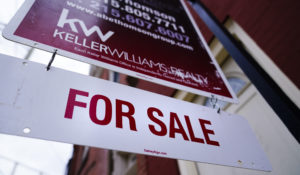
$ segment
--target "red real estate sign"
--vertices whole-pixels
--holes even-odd
[[[175,88],[184,90],[210,97],[213,95],[219,99],[231,102],[237,102],[237,99],[212,55],[200,32],[182,0],[167,0],[161,1],[147,0],[37,0],[27,0],[19,11],[4,31],[4,36],[9,39],[52,52],[57,49],[58,54],[123,73],[143,79]]]

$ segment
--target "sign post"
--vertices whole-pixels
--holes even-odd
[[[64,56],[89,63],[149,81],[210,97],[214,95],[217,99],[236,103],[237,99],[217,63],[210,52],[198,28],[192,18],[183,0],[166,0],[162,1],[144,0],[54,0],[27,0],[4,31],[4,37],[25,44],[51,52],[57,49],[57,53]]]

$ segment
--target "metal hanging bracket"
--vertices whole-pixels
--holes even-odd
[[[55,57],[57,53],[57,49],[55,49],[54,53],[52,55],[51,59],[48,64],[46,68],[47,71],[49,71],[53,62]]]
[[[218,104],[218,100],[213,94],[212,97],[210,99],[210,104],[212,105],[213,109],[217,109],[217,113],[220,114],[221,109],[219,105]]]

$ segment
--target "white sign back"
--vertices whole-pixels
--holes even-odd
[[[82,75],[52,67],[50,71],[46,71],[44,65],[14,58],[0,54],[0,79],[1,83],[0,92],[0,132],[15,135],[104,148],[148,155],[189,160],[245,168],[270,171],[271,167],[265,155],[246,120],[239,116],[226,113],[222,111],[219,115],[215,110],[186,102],[148,92],[112,82]],[[31,132],[27,133],[22,132],[25,128],[29,128]]]

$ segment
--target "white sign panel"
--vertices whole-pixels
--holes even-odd
[[[123,85],[51,67],[50,71],[46,71],[44,65],[10,57],[0,54],[0,105],[0,132],[3,133],[48,140],[91,146],[155,156],[180,159],[238,167],[261,170],[270,171],[271,167],[264,153],[247,122],[243,117],[222,112],[218,114],[215,110],[190,103],[159,95]]]

